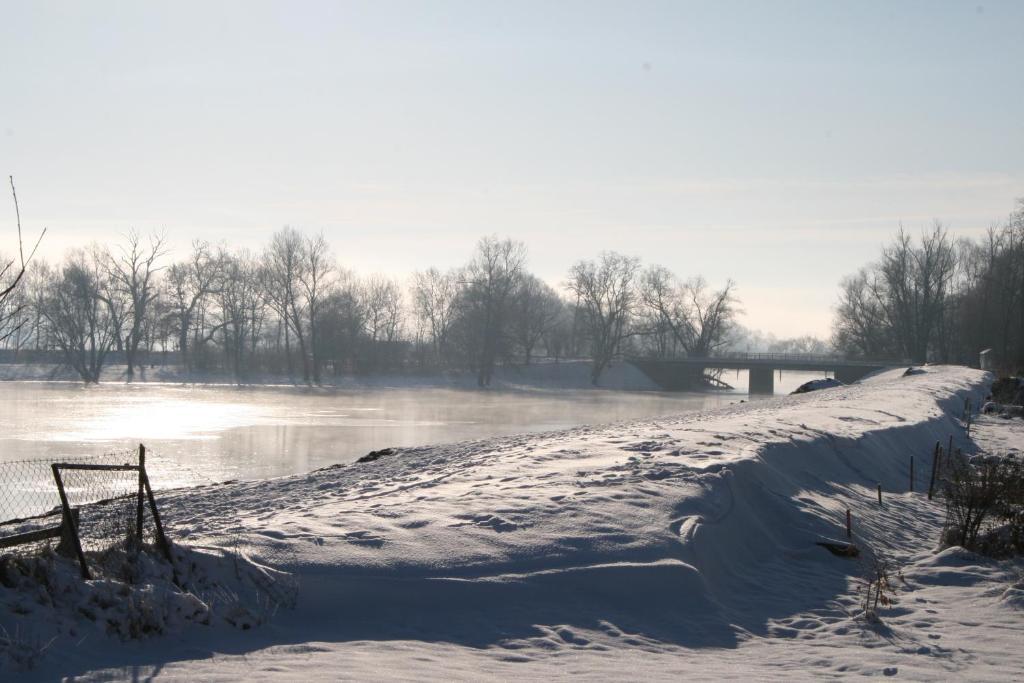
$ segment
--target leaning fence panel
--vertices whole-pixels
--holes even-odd
[[[132,581],[139,570],[139,556],[143,549],[154,549],[170,561],[170,547],[163,531],[145,467],[145,449],[141,445],[138,450],[123,451],[90,457],[60,457],[58,462],[44,460],[0,463],[0,554],[27,555],[50,549],[77,559],[84,578],[106,577]]]

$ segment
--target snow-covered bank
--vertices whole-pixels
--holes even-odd
[[[225,546],[242,536],[257,558],[285,553],[293,559],[280,567],[299,577],[299,604],[252,632],[214,624],[155,639],[122,643],[96,632],[80,644],[62,635],[63,649],[34,673],[44,679],[60,674],[87,679],[148,677],[229,680],[261,678],[539,678],[574,674],[594,678],[740,677],[787,678],[849,673],[895,673],[921,678],[1009,679],[1024,670],[1017,644],[1024,633],[1024,615],[1011,578],[1018,565],[985,561],[956,550],[934,553],[943,511],[923,496],[932,443],[953,434],[957,446],[973,449],[956,417],[969,394],[979,406],[987,377],[976,371],[945,366],[906,378],[889,371],[858,385],[683,417],[401,451],[370,463],[321,470],[308,475],[165,494],[160,499],[174,539],[192,545]],[[876,625],[859,616],[861,562],[833,556],[814,543],[823,538],[841,538],[847,508],[853,512],[855,540],[867,553],[884,553],[902,567],[899,601]],[[917,493],[907,493],[910,455],[917,456]],[[877,505],[875,486],[884,487],[884,506]]]
[[[509,365],[496,367],[491,387],[497,389],[539,388],[546,389],[591,389],[591,363],[582,359],[557,362],[544,361],[526,365]],[[474,388],[478,385],[475,373],[467,371],[448,372],[360,375],[324,375],[320,386],[344,388],[430,387],[451,388]],[[238,378],[231,374],[217,373],[189,372],[174,364],[138,368],[133,382],[204,384],[240,384]],[[37,363],[0,363],[0,381],[80,381],[79,377],[69,366]],[[661,389],[643,373],[630,363],[620,362],[607,367],[598,384],[598,388],[617,390],[646,391]],[[255,385],[300,385],[300,378],[268,374],[250,377],[241,383]],[[122,364],[107,364],[101,372],[101,382],[123,382],[126,378],[126,366]]]

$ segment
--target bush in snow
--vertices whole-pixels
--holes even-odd
[[[1006,457],[977,457],[972,460],[962,457],[950,459],[945,468],[945,481],[942,490],[946,505],[947,518],[942,540],[945,546],[958,545],[990,556],[1005,556],[1024,552],[1024,468],[1019,461]]]
[[[902,578],[902,573],[893,566],[891,562],[880,555],[875,553],[870,553],[864,564],[864,576],[862,580],[864,585],[863,612],[866,618],[873,621],[878,621],[878,608],[891,606],[895,600],[896,587],[893,581],[893,571],[897,577]]]

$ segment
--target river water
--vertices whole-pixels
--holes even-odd
[[[374,449],[442,443],[703,410],[747,398],[745,392],[672,393],[595,390],[487,391],[430,388],[337,390],[288,387],[248,387],[146,383],[85,386],[69,382],[0,382],[0,462],[40,458],[55,459],[123,450],[145,442],[156,485],[163,487],[235,479],[256,479],[303,472],[332,464],[350,462]],[[806,378],[791,372],[778,392],[787,391]]]

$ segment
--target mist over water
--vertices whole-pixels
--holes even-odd
[[[393,446],[410,446],[457,441],[699,411],[747,399],[745,373],[729,373],[723,378],[738,387],[733,391],[675,393],[597,390],[516,391],[413,388],[340,390],[285,387],[238,387],[145,383],[90,386],[55,382],[7,382],[0,384],[0,457],[1,461],[91,455],[146,444],[155,481],[162,487],[235,479],[256,479],[299,473],[337,463],[348,463],[372,450]],[[785,373],[776,393],[786,393],[816,373]]]

